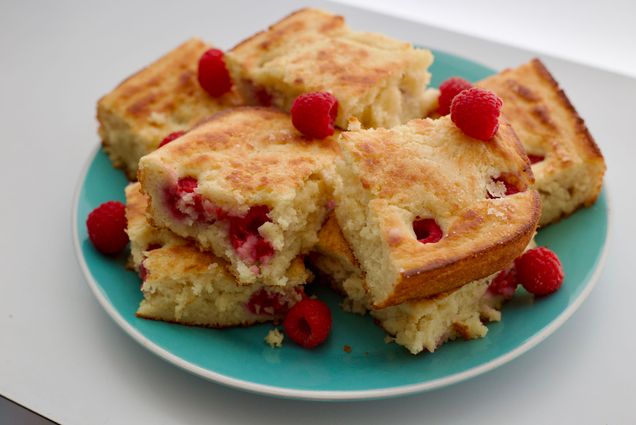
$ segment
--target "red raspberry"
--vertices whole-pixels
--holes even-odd
[[[200,57],[198,65],[198,80],[201,87],[210,95],[214,97],[220,96],[227,92],[231,89],[232,83],[228,70],[223,59],[224,55],[222,51],[217,49],[209,49]]]
[[[440,93],[438,103],[439,103],[437,112],[441,115],[449,115],[451,103],[455,96],[464,90],[472,87],[471,83],[464,79],[459,77],[452,77],[443,82],[439,87]]]
[[[309,138],[321,139],[329,136],[334,133],[334,124],[338,111],[338,101],[332,94],[325,92],[315,92],[301,95],[296,98],[292,106],[291,111],[292,122],[296,129]]]
[[[185,134],[185,131],[177,131],[169,134],[161,141],[158,147],[160,148],[161,147],[171,142]]]
[[[560,288],[564,279],[564,273],[560,261],[555,253],[546,247],[539,247],[528,251],[514,261],[517,272],[518,280],[527,291],[538,296],[547,295],[554,292]]]
[[[244,217],[228,216],[229,222],[229,236],[231,244],[240,257],[251,262],[258,263],[263,263],[273,256],[275,252],[271,243],[263,238],[258,231],[258,228],[271,220],[268,216],[270,209],[266,206],[253,206]]]
[[[285,318],[283,324],[285,332],[290,339],[305,348],[313,348],[319,345],[325,341],[329,335],[332,324],[332,320],[331,313],[328,306],[323,302],[315,299],[305,298],[290,309]]]
[[[540,155],[536,155],[528,154],[528,157],[531,164],[535,164],[540,162],[544,160],[545,158],[545,157]]]
[[[434,219],[426,218],[428,219],[416,219],[413,223],[413,227],[416,237],[418,241],[425,244],[428,243],[435,243],[442,239],[443,233],[441,229]]]
[[[456,95],[451,104],[450,118],[455,124],[459,128],[468,136],[484,141],[490,140],[495,134],[498,128],[500,111],[503,104],[502,100],[494,93],[480,88],[471,88],[463,91]]]
[[[125,212],[125,206],[120,202],[114,201],[110,201],[100,205],[91,212],[88,217],[86,222],[89,238],[96,248],[101,252],[108,255],[116,254],[125,248],[128,242],[128,237],[126,233],[127,222]]]
[[[494,294],[503,296],[507,300],[511,298],[514,294],[518,285],[518,282],[516,274],[516,270],[513,266],[506,270],[499,272],[488,287],[488,291]]]

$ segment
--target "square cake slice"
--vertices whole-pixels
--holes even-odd
[[[486,277],[510,264],[525,248],[534,233],[540,214],[539,194],[528,187],[534,182],[529,162],[511,127],[502,121],[495,136],[486,143],[464,135],[447,116],[436,120],[414,120],[404,125],[388,129],[350,131],[342,134],[340,144],[344,159],[337,162],[337,171],[340,177],[335,191],[336,215],[343,232],[363,270],[374,307],[379,308],[391,306],[413,299],[424,298],[454,289],[472,281]]]
[[[97,118],[100,124],[99,132],[104,148],[115,167],[122,168],[130,180],[135,180],[138,162],[141,157],[157,148],[162,139],[173,132],[187,130],[202,119],[223,109],[242,104],[235,90],[217,98],[210,97],[200,86],[197,77],[197,67],[200,56],[212,46],[196,38],[191,38],[150,65],[125,80],[111,92],[100,99],[97,105]]]
[[[345,296],[342,306],[345,310],[360,314],[369,313],[393,339],[395,343],[403,346],[415,355],[423,351],[432,352],[447,341],[459,338],[472,339],[484,337],[488,331],[485,322],[501,320],[501,302],[489,293],[487,289],[494,275],[471,282],[459,288],[428,298],[408,301],[394,306],[381,309],[373,309],[366,288],[362,271],[342,234],[335,217],[331,215],[319,233],[319,241],[310,257],[312,263],[322,276],[326,277],[336,289]]]
[[[180,236],[195,240],[202,250],[209,250],[230,262],[230,269],[241,283],[253,283],[259,280],[272,285],[285,285],[287,280],[285,273],[294,258],[310,249],[316,242],[318,232],[325,218],[333,187],[334,160],[339,153],[335,137],[318,140],[308,140],[294,128],[288,115],[273,109],[258,107],[242,107],[219,113],[176,140],[140,159],[139,177],[143,191],[150,196],[150,214],[156,226],[168,228]]]
[[[411,44],[373,33],[354,32],[344,23],[344,18],[317,9],[301,9],[283,19],[265,31],[258,33],[242,42],[228,52],[226,56],[229,69],[242,96],[251,104],[272,105],[289,112],[294,101],[301,93],[330,91],[338,100],[340,106],[335,124],[345,130],[350,117],[357,117],[364,127],[391,127],[415,118],[422,118],[434,107],[435,97],[425,90],[431,76],[427,70],[433,59],[431,52],[424,49],[415,49]]]
[[[541,225],[552,223],[572,213],[580,207],[592,205],[596,200],[601,190],[603,178],[606,167],[602,154],[584,123],[562,89],[539,59],[533,60],[514,69],[507,69],[476,84],[490,90],[503,99],[503,113],[513,127],[530,158],[535,179],[535,186],[541,195],[542,207]]]
[[[288,284],[284,286],[270,286],[257,282],[251,285],[241,285],[227,269],[227,263],[210,253],[201,252],[194,244],[164,229],[155,228],[148,222],[146,214],[147,199],[140,191],[139,183],[133,183],[126,188],[126,212],[128,223],[127,231],[131,242],[131,255],[133,266],[142,278],[142,290],[144,297],[137,311],[137,317],[191,325],[215,327],[244,326],[262,322],[281,320],[289,308],[303,297],[303,286],[311,277],[300,257],[294,260],[287,272]]]

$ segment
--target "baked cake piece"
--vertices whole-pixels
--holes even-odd
[[[125,80],[111,92],[100,99],[97,106],[97,118],[100,124],[99,131],[105,149],[115,167],[122,168],[130,180],[136,179],[137,164],[141,157],[157,148],[162,139],[173,132],[187,130],[200,120],[220,110],[241,104],[241,101],[235,90],[217,98],[210,97],[200,86],[197,79],[197,67],[200,56],[213,46],[193,37],[158,60]]]
[[[337,162],[337,171],[340,177],[335,192],[337,218],[343,232],[362,268],[374,306],[380,308],[448,291],[501,270],[522,252],[534,233],[540,214],[539,194],[528,187],[534,182],[529,162],[511,127],[502,121],[492,141],[484,142],[465,136],[447,116],[436,120],[415,120],[392,129],[359,130],[342,133],[339,143],[345,159]]]
[[[512,125],[533,163],[532,168],[536,180],[535,185],[541,196],[543,210],[539,225],[546,225],[570,214],[580,207],[592,205],[596,200],[601,190],[603,177],[606,167],[602,154],[582,120],[561,88],[540,60],[535,59],[514,69],[507,69],[476,84],[495,92],[503,101],[503,113]]]
[[[334,216],[330,216],[319,234],[319,242],[310,256],[312,263],[320,273],[329,279],[334,287],[346,297],[343,302],[343,309],[360,314],[369,313],[385,331],[393,337],[396,343],[405,347],[414,355],[424,350],[432,352],[447,341],[459,338],[473,339],[485,336],[488,330],[483,322],[500,320],[501,301],[490,295],[487,289],[494,276],[488,277],[471,282],[457,289],[425,299],[408,301],[398,305],[381,309],[373,309],[365,287],[363,275],[352,252],[343,236]]]
[[[262,107],[242,107],[219,113],[178,139],[142,158],[140,162],[139,177],[143,191],[151,197],[150,213],[155,224],[169,229],[180,236],[194,239],[203,250],[211,250],[218,256],[228,260],[232,271],[241,283],[253,283],[260,279],[270,285],[286,285],[285,273],[293,259],[310,249],[316,242],[318,232],[326,216],[328,203],[332,198],[332,184],[327,182],[334,173],[333,161],[339,153],[334,137],[321,140],[308,140],[295,130],[288,115],[276,110]]]
[[[288,283],[285,287],[264,285],[259,282],[249,285],[240,285],[228,270],[225,262],[211,254],[202,252],[191,242],[177,236],[165,229],[157,229],[148,222],[146,215],[147,199],[140,191],[139,183],[133,183],[126,188],[128,232],[131,243],[132,263],[143,279],[142,289],[144,297],[137,311],[137,316],[145,318],[198,326],[223,327],[251,324],[282,319],[289,308],[302,298],[302,285],[310,279],[311,275],[304,267],[302,259],[296,258],[287,272]]]
[[[405,122],[410,119],[423,117],[434,107],[435,95],[425,90],[431,76],[427,70],[433,59],[431,52],[424,49],[415,49],[411,44],[373,33],[354,32],[344,23],[344,18],[317,9],[301,9],[283,19],[266,30],[246,39],[228,52],[226,58],[229,70],[242,96],[251,104],[272,105],[289,112],[296,97],[303,93],[327,91],[338,99],[339,107],[336,125],[347,130],[348,119],[355,116],[366,127],[391,127]]]

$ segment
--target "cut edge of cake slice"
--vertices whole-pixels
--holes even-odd
[[[501,270],[522,252],[533,236],[540,214],[539,193],[529,188],[533,181],[528,160],[511,127],[503,120],[495,137],[488,142],[479,141],[462,134],[447,117],[436,120],[414,120],[405,125],[388,129],[362,130],[343,133],[340,142],[344,160],[337,160],[336,215],[341,228],[364,272],[374,306],[380,308],[448,291]],[[431,242],[421,243],[430,235],[418,235],[415,222],[436,225],[439,238]]]
[[[139,273],[142,280],[141,290],[144,296],[136,313],[138,317],[196,326],[215,327],[247,326],[258,323],[282,320],[288,309],[303,297],[303,285],[312,279],[311,273],[306,269],[302,258],[295,259],[287,272],[287,286],[267,286],[260,282],[249,285],[240,285],[227,269],[226,262],[209,253],[202,252],[192,243],[165,229],[158,229],[151,225],[146,216],[147,198],[141,193],[139,183],[133,183],[126,187],[126,210],[128,225],[127,232],[131,242],[131,266]]]

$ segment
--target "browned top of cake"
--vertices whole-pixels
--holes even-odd
[[[274,109],[258,107],[241,107],[218,113],[180,138],[142,158],[140,162],[140,179],[143,183],[148,169],[168,169],[180,176],[192,176],[198,179],[198,191],[212,199],[218,199],[221,193],[229,194],[239,200],[258,196],[262,202],[264,197],[279,197],[302,186],[307,179],[322,178],[322,173],[331,167],[339,151],[335,136],[321,140],[309,140],[294,128],[288,115]]]
[[[234,90],[218,98],[211,97],[200,87],[197,77],[197,67],[200,56],[212,46],[196,38],[192,38],[125,80],[111,92],[100,99],[98,103],[98,119],[106,119],[105,114],[115,114],[124,119],[132,131],[155,128],[160,130],[170,124],[178,124],[182,127],[190,127],[203,117],[225,108],[242,103]],[[158,131],[159,134],[167,135]]]
[[[558,172],[569,165],[581,162],[589,162],[591,166],[601,167],[601,175],[605,167],[603,157],[599,149],[584,122],[554,78],[539,59],[535,59],[514,69],[507,69],[476,84],[492,91],[503,99],[503,112],[513,125],[528,154],[545,158],[541,174],[547,177]],[[599,189],[602,181],[598,181]]]

